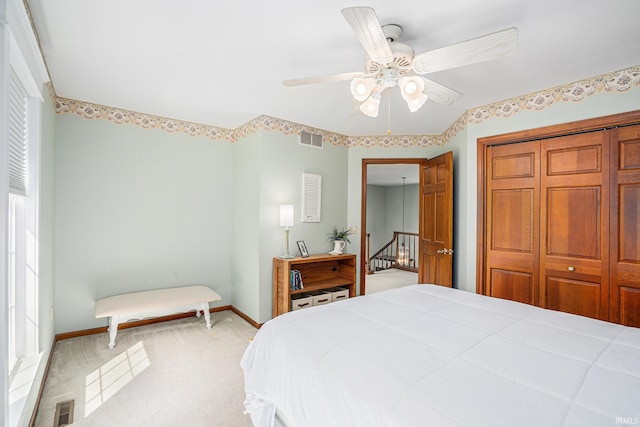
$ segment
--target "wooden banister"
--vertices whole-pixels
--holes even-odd
[[[372,256],[368,258],[368,271],[379,271],[391,268],[396,268],[416,272],[418,271],[418,258],[417,254],[418,248],[418,233],[411,233],[394,231],[393,238]],[[408,251],[408,258],[405,265],[398,260],[399,249],[404,246]],[[367,242],[371,241],[369,233],[367,236]]]

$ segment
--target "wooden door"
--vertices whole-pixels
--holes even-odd
[[[539,288],[539,225],[540,181],[540,141],[488,147],[486,158],[486,207],[485,216],[486,224],[485,253],[486,261],[484,294],[530,304],[537,304]]]
[[[640,125],[612,129],[611,196],[610,261],[611,275],[610,310],[610,321],[640,328]]]
[[[542,307],[601,319],[608,320],[609,266],[609,132],[601,131],[541,140],[541,185],[540,288],[539,305]]]
[[[452,287],[453,230],[453,156],[451,151],[439,156],[428,160],[421,166],[420,187],[420,214],[419,234],[420,246],[419,255],[420,259],[418,277],[419,283],[429,283]]]

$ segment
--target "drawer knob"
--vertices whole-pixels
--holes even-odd
[[[575,267],[571,266],[569,266],[568,269],[568,271],[573,271],[571,272],[575,271]]]

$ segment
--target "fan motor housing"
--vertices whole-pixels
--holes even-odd
[[[375,74],[380,72],[381,70],[392,67],[398,69],[399,74],[404,75],[409,71],[412,64],[415,53],[411,47],[405,44],[397,42],[393,42],[388,45],[393,53],[393,60],[388,63],[380,63],[373,60],[367,56],[365,64],[366,73]]]

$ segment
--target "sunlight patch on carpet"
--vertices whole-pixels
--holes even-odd
[[[140,341],[134,345],[91,373],[86,377],[85,408],[85,417],[91,414],[104,403],[127,385],[136,376],[146,369],[150,364],[143,342]]]

